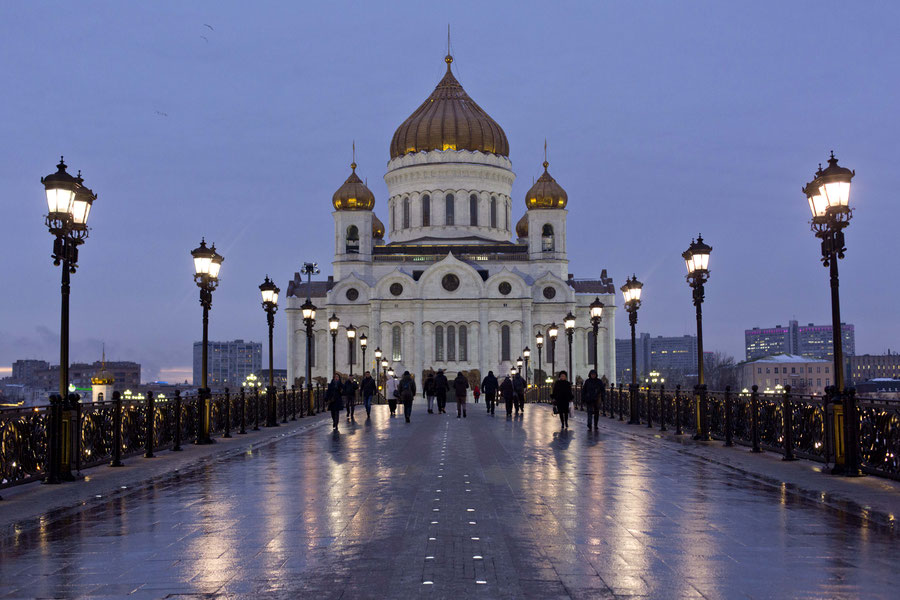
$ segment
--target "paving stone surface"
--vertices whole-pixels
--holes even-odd
[[[342,421],[337,434],[325,420],[309,430],[123,494],[103,503],[0,539],[0,598],[68,597],[189,598],[201,597],[350,599],[365,598],[615,598],[896,598],[900,577],[896,564],[900,539],[889,530],[672,448],[673,444],[626,436],[611,426],[592,433],[577,419],[566,433],[545,406],[527,406],[524,417],[486,416],[483,404],[469,405],[468,418],[426,414],[418,402],[411,424],[388,416],[387,406],[374,406],[372,420]]]

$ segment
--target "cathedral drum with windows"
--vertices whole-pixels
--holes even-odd
[[[387,213],[390,243],[385,243],[385,225],[374,214],[375,196],[357,175],[354,161],[348,178],[333,195],[334,245],[333,276],[307,284],[297,272],[288,286],[286,315],[288,326],[288,378],[293,383],[305,376],[307,339],[300,308],[308,296],[319,309],[309,356],[313,377],[329,377],[333,369],[345,373],[376,369],[374,349],[379,348],[396,372],[410,371],[420,382],[428,369],[484,375],[491,369],[498,375],[506,373],[528,346],[531,350],[529,381],[533,383],[539,364],[535,336],[543,332],[545,341],[540,359],[546,375],[555,359],[556,370],[568,368],[567,342],[561,321],[570,312],[576,316],[573,349],[574,372],[583,379],[597,358],[600,375],[615,381],[615,287],[604,271],[596,279],[577,279],[568,272],[566,229],[568,195],[550,174],[545,159],[542,173],[525,196],[526,212],[513,229],[511,189],[514,179],[507,138],[501,127],[469,97],[451,71],[452,57],[446,56],[447,71],[430,96],[395,130],[385,179],[388,188]],[[589,306],[598,297],[604,306],[596,345],[593,337]],[[340,320],[335,365],[332,364],[331,339],[327,319],[333,312]],[[553,357],[547,333],[553,323],[561,329]],[[357,339],[364,334],[367,338],[367,365],[363,365]],[[345,329],[353,324],[357,338],[349,341]]]

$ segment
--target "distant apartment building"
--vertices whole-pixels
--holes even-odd
[[[222,342],[209,342],[208,353],[208,384],[210,388],[215,389],[230,387],[236,389],[250,373],[260,374],[262,362],[262,344],[258,342],[249,342],[239,339],[234,341]],[[193,346],[193,384],[198,387],[201,383],[202,351],[202,342],[195,342]]]
[[[739,386],[743,389],[751,389],[753,385],[757,385],[760,392],[773,391],[779,386],[790,385],[795,393],[814,394],[821,395],[826,387],[833,384],[833,369],[831,361],[792,354],[777,354],[737,364]]]
[[[832,325],[815,325],[811,323],[801,327],[796,320],[791,320],[786,328],[778,324],[773,328],[756,328],[745,330],[745,352],[747,361],[777,354],[791,354],[820,359],[833,359]],[[843,353],[845,357],[855,355],[855,332],[853,324],[842,324]]]
[[[641,333],[636,340],[637,360],[637,375],[640,380],[652,370],[660,372],[663,376],[669,378],[697,373],[697,337],[692,335],[674,336],[660,336],[652,337],[646,333]],[[631,379],[631,339],[616,339],[616,369],[618,381],[628,383]]]
[[[868,354],[848,357],[846,361],[847,367],[846,373],[848,382],[857,385],[873,379],[878,379],[882,380],[900,378],[900,354],[890,352],[880,355],[872,355]]]
[[[59,365],[50,365],[43,361],[15,361],[14,366],[14,374],[16,370],[15,364],[25,362],[40,362],[45,364],[47,368],[28,370],[28,368],[19,372],[27,372],[28,376],[16,381],[26,386],[34,389],[57,391],[59,384]],[[115,379],[114,391],[122,391],[140,385],[141,379],[141,364],[129,361],[108,361],[105,366],[107,371],[111,373]],[[104,366],[100,360],[93,363],[72,363],[69,367],[69,384],[80,390],[90,390],[92,386],[91,378]]]
[[[31,359],[21,359],[15,361],[12,365],[12,379],[17,383],[28,385],[35,379],[37,373],[48,370],[51,366],[47,361]]]

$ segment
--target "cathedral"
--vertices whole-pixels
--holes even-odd
[[[297,382],[306,375],[307,342],[301,307],[308,297],[317,309],[310,354],[312,376],[330,378],[332,372],[361,374],[365,370],[378,371],[374,350],[379,349],[396,372],[410,371],[420,383],[428,370],[444,369],[451,377],[460,371],[481,378],[491,369],[499,376],[508,372],[530,347],[529,382],[555,369],[568,369],[568,347],[563,322],[569,312],[575,316],[572,358],[576,377],[584,378],[597,357],[600,374],[615,382],[615,287],[604,269],[598,278],[579,279],[569,272],[567,254],[567,192],[551,175],[545,158],[542,172],[524,198],[525,212],[513,228],[512,166],[508,141],[503,129],[469,96],[451,72],[452,56],[446,56],[447,71],[428,98],[396,129],[390,144],[390,158],[384,178],[389,191],[384,214],[389,230],[374,212],[376,200],[351,163],[349,176],[333,195],[334,243],[333,275],[308,284],[298,272],[287,287],[288,381]],[[604,306],[596,345],[588,307],[598,299]],[[328,320],[334,314],[339,320],[335,360]],[[559,332],[554,349],[547,333],[554,324]],[[364,363],[358,339],[364,335],[368,344]],[[538,333],[544,336],[539,373]],[[356,339],[348,339],[347,326],[355,327]]]

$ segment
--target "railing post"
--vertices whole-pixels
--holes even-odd
[[[224,388],[225,421],[224,438],[231,438],[231,401],[230,392],[229,388]]]
[[[622,422],[624,421],[624,407],[626,399],[624,393],[623,386],[624,385],[620,384],[617,392],[619,409],[619,421]]]
[[[725,421],[724,425],[725,429],[725,447],[731,447],[734,445],[733,440],[733,404],[731,394],[731,387],[726,385],[725,392],[724,406],[725,416]]]
[[[762,452],[760,445],[759,416],[759,401],[758,388],[757,384],[752,386],[751,401],[751,425],[752,447],[751,452],[756,453]]]
[[[124,466],[121,460],[122,438],[122,402],[120,393],[113,391],[114,410],[113,419],[113,442],[111,467],[119,467]]]
[[[81,464],[81,458],[83,449],[82,428],[82,405],[79,399],[75,405],[74,442],[75,464],[75,471],[77,476],[81,476],[80,470]]]
[[[647,428],[653,428],[653,420],[652,418],[653,404],[652,385],[648,382],[646,394],[647,421]]]
[[[155,400],[152,391],[148,391],[147,394],[146,405],[145,428],[145,458],[154,458],[153,448],[154,450],[154,428]]]
[[[282,390],[283,401],[282,408],[282,424],[286,424],[288,421],[287,415],[288,413],[288,397],[286,385],[282,385]]]
[[[260,407],[259,392],[259,388],[257,385],[254,389],[254,425],[253,430],[258,432],[259,428]]]
[[[793,411],[791,395],[791,386],[787,385],[784,389],[782,410],[783,414],[783,436],[784,452],[783,461],[789,461],[796,460],[793,450]]]
[[[296,422],[297,418],[296,387],[296,385],[292,385],[291,390],[291,400],[292,416],[291,420]]]
[[[667,412],[667,405],[665,397],[665,391],[664,384],[661,383],[659,393],[659,406],[660,410],[659,414],[660,426],[659,432],[666,432],[667,430],[666,422]]]
[[[681,384],[676,385],[675,400],[675,417],[676,435],[683,435],[682,420],[681,421],[682,409],[682,405]]]
[[[240,392],[240,427],[239,434],[246,434],[246,400],[245,389],[242,385]]]
[[[176,389],[175,392],[175,419],[174,444],[172,450],[175,451],[181,451],[182,417],[182,404],[181,391]]]

